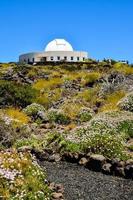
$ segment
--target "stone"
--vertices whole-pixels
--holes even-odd
[[[48,122],[48,119],[45,112],[43,111],[38,111],[37,114],[38,117],[45,122]]]
[[[76,163],[79,159],[79,154],[75,152],[74,154],[73,152],[73,158],[75,161]]]
[[[111,167],[111,171],[113,171],[114,172],[118,166],[119,168],[120,166],[120,159],[112,159],[112,163],[111,161],[112,166]]]
[[[114,172],[116,176],[126,177],[125,176],[125,174],[124,167],[116,167],[115,170],[115,172]]]
[[[66,152],[66,154],[65,152],[63,156],[66,161],[73,163],[77,163],[79,160],[79,158],[78,153],[76,153]]]
[[[125,177],[128,178],[133,179],[133,165],[128,165],[126,166],[125,166],[124,170],[125,174]]]
[[[48,160],[49,156],[49,154],[45,151],[40,151],[36,149],[32,149],[31,153],[35,155],[37,159],[40,159],[38,160],[43,161]]]
[[[64,193],[64,188],[62,184],[56,184],[55,186],[57,192],[58,190],[58,193]]]
[[[86,165],[88,162],[88,160],[84,157],[80,159],[79,164],[82,165],[86,166]]]
[[[129,159],[126,161],[126,165],[133,165],[133,159]]]
[[[43,123],[45,124],[41,124],[40,127],[40,128],[45,129],[49,129],[53,128],[53,125],[49,123]]]
[[[53,182],[52,181],[49,185],[49,189],[51,190],[55,190],[55,183]]]
[[[104,174],[108,174],[111,175],[112,174],[111,170],[111,166],[113,166],[109,163],[105,163],[102,167],[102,171]]]
[[[61,158],[60,154],[54,154],[50,156],[49,156],[48,160],[51,162],[58,162],[62,159]]]
[[[61,193],[54,192],[52,195],[53,199],[61,199],[63,196],[63,194]]]
[[[92,154],[94,155],[91,155],[89,160],[87,164],[87,167],[92,170],[97,171],[98,171],[98,172],[102,170],[102,166],[106,163],[106,158],[102,155],[96,154]]]

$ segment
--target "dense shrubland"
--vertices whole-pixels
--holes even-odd
[[[17,195],[27,195],[24,199],[35,199],[32,195],[36,195],[38,199],[49,199],[49,191],[47,187],[43,182],[43,176],[40,168],[34,164],[30,155],[21,155],[16,150],[25,147],[43,150],[46,148],[54,150],[59,153],[68,152],[79,152],[93,154],[91,153],[101,154],[110,159],[117,158],[124,160],[133,158],[133,66],[119,62],[106,60],[99,62],[92,60],[88,60],[88,63],[70,64],[65,63],[58,66],[39,66],[23,65],[13,63],[11,64],[0,64],[0,147],[1,151],[0,156],[2,163],[0,163],[0,180],[2,180],[4,185],[0,185],[0,195],[17,200]],[[18,162],[22,171],[20,175],[14,175],[14,184],[20,184],[19,189],[15,188],[10,189],[10,182],[5,174],[8,170],[11,175],[13,170],[9,165],[11,152],[6,151],[13,148],[12,157],[12,162],[17,174],[19,171],[15,163]],[[32,174],[39,169],[36,183],[32,181]],[[6,164],[7,168],[1,168]],[[25,188],[22,186],[26,181]],[[19,158],[23,156],[22,162]],[[25,170],[22,168],[25,164]],[[23,164],[23,159],[26,160]]]

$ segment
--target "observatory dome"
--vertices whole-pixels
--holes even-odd
[[[70,43],[63,39],[54,39],[54,40],[48,43],[45,49],[45,52],[54,51],[73,51],[73,49]]]

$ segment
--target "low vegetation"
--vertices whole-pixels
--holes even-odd
[[[11,150],[13,151],[6,151],[0,152],[0,161],[1,159],[0,166],[0,198],[3,199],[12,199],[16,200],[18,199],[22,200],[27,199],[38,199],[36,200],[50,199],[50,191],[48,188],[47,184],[44,183],[46,176],[45,172],[41,169],[34,158],[28,153],[19,153],[15,150]]]
[[[0,198],[5,199],[39,199],[50,199],[50,191],[44,181],[46,174],[40,168],[33,157],[27,152],[21,152],[23,148],[32,149],[42,151],[46,148],[50,151],[57,152],[61,154],[67,152],[76,153],[97,154],[101,154],[110,159],[117,158],[121,160],[133,159],[133,67],[132,65],[127,64],[111,60],[98,61],[89,59],[85,62],[72,64],[63,63],[56,66],[54,65],[35,65],[35,66],[13,63],[5,64],[0,64],[0,155]]]

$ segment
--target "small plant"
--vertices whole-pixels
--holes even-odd
[[[61,152],[66,152],[64,151],[68,152],[77,153],[82,151],[81,146],[79,143],[72,142],[70,141],[65,140],[61,141],[59,145],[60,145]]]
[[[32,117],[36,116],[39,111],[44,112],[45,112],[45,108],[41,105],[39,104],[33,103],[29,105],[24,109],[22,110],[29,116],[34,116]]]
[[[43,147],[45,142],[43,141],[46,141],[42,139],[44,138],[39,138],[39,137],[33,134],[31,136],[27,138],[23,138],[19,139],[14,143],[13,147],[17,148],[25,146],[28,146],[32,148],[39,149],[41,150]]]
[[[29,116],[30,116],[32,120],[36,122],[38,124],[40,124],[45,121],[45,122],[48,121],[47,115],[45,111],[45,109],[42,105],[35,103],[32,104],[28,106],[24,109],[23,108],[23,112],[24,112]]]
[[[66,125],[70,123],[70,118],[66,115],[65,115],[61,112],[54,110],[52,112],[51,110],[48,114],[48,117],[50,122],[54,122],[59,124],[63,124]]]
[[[83,109],[82,107],[78,115],[77,116],[77,120],[81,122],[87,122],[88,121],[93,117],[94,113],[91,109],[83,107]]]
[[[117,128],[117,129],[120,133],[124,133],[125,137],[129,138],[133,138],[133,120],[127,120],[120,122]]]
[[[64,151],[76,153],[77,152],[81,152],[82,150],[82,145],[79,143],[74,142],[67,140],[66,140],[64,136],[58,133],[50,133],[49,138],[48,136],[47,142],[48,146],[52,148],[52,149],[55,148],[57,149],[55,150],[61,153],[66,152]]]

